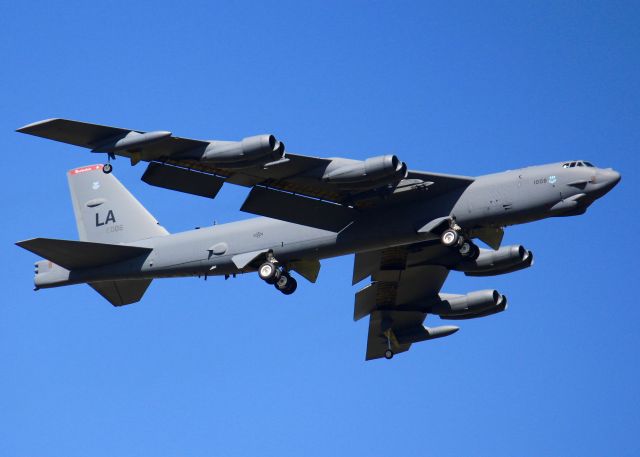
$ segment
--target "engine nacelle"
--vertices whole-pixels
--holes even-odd
[[[463,295],[440,294],[440,302],[433,306],[430,311],[433,314],[438,314],[441,318],[452,319],[467,319],[471,318],[482,317],[499,312],[504,311],[507,306],[507,297],[494,290],[482,290]]]
[[[476,260],[466,260],[453,267],[456,270],[464,272],[468,276],[491,276],[513,272],[530,267],[533,263],[533,253],[525,248],[521,245],[504,246],[495,251],[482,249],[479,256]]]
[[[276,139],[273,135],[259,135],[245,138],[239,142],[215,141],[211,142],[199,160],[226,168],[240,168],[277,161],[283,157],[285,149],[284,144]]]
[[[356,161],[336,160],[329,165],[322,178],[326,182],[334,183],[339,186],[348,188],[367,187],[373,187],[388,184],[394,184],[405,178],[407,174],[407,167],[405,163],[400,161],[396,155],[385,155],[367,159],[364,161]]]

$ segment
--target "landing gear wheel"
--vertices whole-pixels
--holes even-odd
[[[274,284],[280,279],[281,275],[280,270],[278,270],[274,264],[270,262],[265,262],[259,267],[258,272],[260,278],[269,284]]]
[[[289,283],[289,284],[286,290],[282,291],[285,295],[290,295],[294,293],[296,291],[297,287],[297,282],[295,278],[290,278]]]
[[[274,285],[278,290],[283,291],[287,288],[292,278],[286,273],[282,273],[279,278],[275,283]]]
[[[276,289],[277,289],[285,295],[289,295],[293,293],[297,288],[297,281],[292,277],[285,273],[283,273],[275,284]]]
[[[473,260],[477,260],[480,254],[480,249],[477,245],[473,244],[473,248],[471,258]]]
[[[447,229],[442,233],[441,238],[441,242],[446,246],[451,247],[449,246],[454,246],[458,241],[460,237],[459,233],[456,230],[452,229]]]
[[[108,163],[104,165],[102,169],[103,173],[108,174],[112,173],[113,167],[110,163]]]
[[[394,355],[393,351],[391,349],[387,349],[386,351],[385,349],[384,357],[388,360],[392,359]]]
[[[472,257],[474,253],[474,249],[475,245],[471,242],[467,240],[464,240],[458,249],[460,254],[464,257]]]

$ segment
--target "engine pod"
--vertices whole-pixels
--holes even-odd
[[[462,271],[468,276],[489,276],[502,274],[520,270],[531,266],[533,262],[533,254],[521,245],[514,245],[510,246],[505,246],[495,251],[482,249],[480,254],[476,260],[465,260],[454,267],[455,270]]]
[[[283,157],[285,149],[283,143],[279,141],[272,135],[260,135],[245,138],[238,142],[216,141],[211,142],[202,155],[198,160],[227,168],[240,168],[277,161]]]
[[[480,317],[477,315],[486,313],[497,309],[501,307],[506,307],[506,298],[495,290],[482,290],[463,295],[456,295],[440,294],[441,301],[432,307],[430,312],[444,318],[454,317]]]
[[[323,181],[335,184],[340,187],[347,188],[371,188],[388,184],[396,184],[407,176],[407,167],[405,163],[400,161],[396,155],[385,155],[367,159],[364,161],[355,161],[343,159],[334,159],[325,171],[322,177]]]

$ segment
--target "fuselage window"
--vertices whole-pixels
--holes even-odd
[[[594,167],[594,165],[589,162],[584,162],[585,166],[590,167]]]

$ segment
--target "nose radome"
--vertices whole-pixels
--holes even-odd
[[[607,192],[617,185],[621,178],[620,173],[610,168],[606,169],[600,170],[600,179],[603,185]]]
[[[621,179],[621,174],[618,172],[612,169],[607,169],[606,172],[607,173],[606,178],[609,183],[610,183],[611,187],[613,187],[618,184],[618,183]]]

